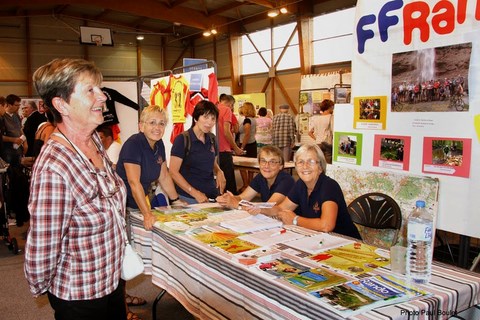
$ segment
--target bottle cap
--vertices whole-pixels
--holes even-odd
[[[425,201],[421,200],[417,200],[416,203],[416,207],[425,208]]]

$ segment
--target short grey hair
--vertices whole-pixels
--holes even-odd
[[[317,144],[311,143],[305,143],[295,152],[294,157],[294,162],[296,162],[298,157],[299,157],[305,154],[310,151],[314,152],[317,156],[317,160],[319,161],[319,165],[323,172],[326,173],[327,163],[323,152]]]

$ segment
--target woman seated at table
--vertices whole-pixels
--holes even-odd
[[[212,102],[203,100],[199,102],[195,107],[192,116],[192,127],[187,131],[177,136],[172,144],[170,163],[170,173],[176,185],[177,192],[179,193],[181,199],[191,204],[208,202],[208,199],[214,199],[218,196],[219,192],[223,192],[226,184],[225,177],[216,160],[218,156],[218,150],[215,140],[215,136],[210,132],[216,123],[218,116],[218,109]]]
[[[284,200],[294,183],[294,178],[283,170],[284,162],[282,151],[278,147],[272,146],[265,146],[260,149],[258,158],[260,173],[255,176],[249,185],[238,197],[228,192],[216,198],[217,202],[223,205],[233,208],[238,208],[240,200],[251,200],[260,193],[262,202],[267,202],[280,203]],[[250,213],[261,213],[258,209]]]
[[[284,224],[291,225],[295,225],[323,232],[332,232],[360,239],[362,239],[357,229],[353,223],[348,212],[346,203],[341,188],[337,182],[325,174],[326,168],[326,161],[322,151],[316,144],[304,144],[296,152],[294,158],[296,170],[300,179],[296,183],[282,203],[270,209],[262,209],[262,213],[279,218]]]

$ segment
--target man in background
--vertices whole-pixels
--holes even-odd
[[[26,137],[28,147],[27,151],[25,155],[29,157],[33,156],[34,150],[33,146],[36,132],[40,124],[47,121],[47,119],[43,110],[41,113],[35,101],[31,100],[26,103],[22,109],[24,117],[26,117],[23,127],[23,131]]]
[[[102,125],[97,128],[97,131],[101,139],[103,145],[109,158],[112,163],[113,168],[116,169],[116,165],[118,161],[120,151],[122,147],[120,143],[114,140],[113,135],[113,131],[111,126],[106,125]]]
[[[10,204],[9,209],[15,213],[16,223],[18,227],[23,226],[24,222],[28,221],[30,217],[28,210],[29,186],[29,182],[22,169],[21,160],[22,156],[26,153],[28,146],[22,130],[20,117],[18,111],[21,105],[21,98],[13,94],[6,96],[6,112],[3,117],[5,126],[5,132],[3,136],[3,141],[2,158],[10,164],[7,171],[9,178],[9,189],[7,203]]]
[[[27,143],[22,129],[20,115],[19,117],[18,111],[21,105],[21,98],[13,94],[11,94],[6,97],[6,112],[3,117],[5,125],[5,132],[3,138],[4,143],[2,153],[2,158],[9,163],[11,167],[19,167],[21,162],[20,161],[22,156],[27,150]]]
[[[288,105],[282,105],[279,107],[280,113],[273,116],[272,127],[272,136],[273,144],[282,150],[283,156],[285,161],[291,161],[292,149],[295,144],[295,125],[293,117],[288,113],[289,107]]]
[[[218,133],[219,155],[219,165],[225,176],[226,182],[226,189],[235,195],[238,194],[236,184],[232,153],[233,152],[237,155],[243,154],[243,150],[236,145],[231,131],[232,125],[232,110],[235,100],[233,96],[229,95],[222,95],[218,105],[219,112],[218,123]]]

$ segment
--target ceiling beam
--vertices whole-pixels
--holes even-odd
[[[262,0],[248,0],[243,2],[246,2],[262,6],[268,8],[274,8],[276,7],[276,3],[274,1]]]
[[[87,5],[98,8],[108,9],[133,15],[142,16],[149,18],[172,22],[178,22],[184,25],[202,30],[214,25],[223,25],[230,22],[229,18],[218,16],[207,16],[201,11],[185,7],[176,6],[184,0],[175,1],[170,9],[166,4],[153,0],[142,0],[140,5],[135,1],[95,0],[41,0],[42,5]],[[23,6],[31,5],[31,0],[2,0],[2,6]]]
[[[208,15],[211,16],[219,15],[226,11],[234,9],[244,5],[244,3],[238,2],[234,3],[232,3],[228,4],[216,9],[210,11]]]

